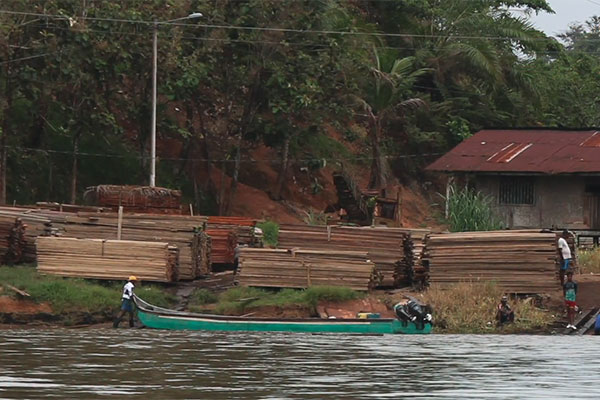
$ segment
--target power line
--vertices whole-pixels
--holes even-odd
[[[356,156],[352,157],[331,157],[309,158],[295,158],[294,160],[298,162],[319,162],[324,160],[329,161],[371,161],[375,157],[363,156]],[[104,153],[76,152],[76,156],[81,156],[120,159],[148,159],[151,157],[112,154]],[[195,158],[157,157],[160,161],[192,161],[218,163],[234,163],[235,159],[217,159]],[[6,147],[10,149],[19,150],[30,151],[48,154],[54,154],[73,155],[73,151],[44,149],[20,146],[15,146],[7,145]],[[421,153],[419,154],[409,154],[387,155],[383,158],[390,159],[409,159],[413,158],[438,156],[445,153]],[[243,163],[277,162],[281,162],[279,157],[274,159],[244,159],[240,161]]]
[[[0,62],[0,65],[10,64],[11,63],[23,61],[32,59],[44,57],[53,54],[59,53],[61,51],[58,51],[54,52],[50,52],[36,55],[19,58],[11,60],[5,61]]]
[[[218,29],[270,32],[308,34],[336,35],[382,37],[405,38],[440,39],[457,39],[474,40],[478,39],[489,40],[519,40],[513,37],[501,36],[449,35],[420,34],[406,33],[357,32],[353,31],[317,30],[265,27],[243,26],[237,25],[199,24],[161,22],[157,22],[160,24],[187,27],[196,27]],[[89,17],[78,16],[79,19],[94,21],[126,23],[153,25],[155,21],[111,18]],[[6,10],[0,10],[0,14],[19,15],[32,16],[46,18],[68,19],[68,17],[61,15],[12,11]],[[550,40],[547,38],[528,38],[527,41],[545,41]]]

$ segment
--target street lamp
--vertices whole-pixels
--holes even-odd
[[[159,24],[167,24],[183,20],[198,18],[203,17],[203,14],[199,12],[195,12],[188,15],[188,16],[167,21],[160,22],[155,20],[153,26],[153,63],[152,86],[152,110],[151,133],[151,167],[149,183],[151,187],[155,187],[156,171],[156,121],[157,99],[157,50],[158,30]]]

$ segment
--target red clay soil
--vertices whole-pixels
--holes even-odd
[[[321,302],[317,308],[319,315],[323,318],[335,317],[336,318],[356,318],[357,314],[361,312],[374,313],[379,313],[382,318],[394,318],[394,313],[389,308],[377,298],[372,295],[364,299],[355,300],[339,303]]]
[[[51,313],[52,311],[51,307],[47,303],[43,303],[39,304],[26,300],[19,300],[6,296],[0,296],[0,313],[15,314],[26,314],[26,315],[42,313]]]

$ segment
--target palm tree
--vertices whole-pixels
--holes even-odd
[[[359,104],[366,114],[369,126],[368,135],[372,150],[372,161],[369,188],[380,189],[386,187],[389,175],[387,161],[382,149],[382,143],[387,123],[395,117],[402,117],[407,110],[422,107],[426,103],[420,98],[409,97],[411,90],[417,78],[428,71],[427,69],[415,69],[413,57],[396,58],[394,53],[390,51],[381,51],[374,47],[372,64],[369,68],[370,76],[365,82],[362,96],[355,96],[354,100]]]

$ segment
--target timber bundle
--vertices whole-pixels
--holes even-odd
[[[557,249],[556,234],[550,233],[507,231],[493,231],[489,232],[475,232],[432,234],[426,238],[422,259],[432,286],[444,287],[459,282],[494,282],[501,288],[511,293],[547,293],[560,288],[555,276]]]
[[[233,264],[235,257],[235,251],[237,244],[237,239],[234,233],[225,229],[208,229],[204,232],[210,237],[211,243],[211,262],[214,264]]]
[[[425,230],[398,228],[376,227],[319,226],[296,225],[280,225],[278,242],[280,248],[294,248],[345,251],[364,251],[375,265],[376,272],[381,278],[378,286],[385,287],[395,287],[410,284],[413,274],[412,269],[419,257],[423,238],[430,231]]]
[[[0,215],[0,257],[2,262],[12,265],[21,261],[26,247],[26,243],[25,236],[26,226],[19,217],[5,216]]]
[[[240,286],[248,286],[286,288],[307,288],[313,286],[341,286],[364,291],[368,290],[377,285],[377,275],[374,270],[375,265],[368,259],[367,252],[350,251],[298,250],[242,248],[240,254],[237,279]]]
[[[63,276],[115,280],[126,280],[131,274],[144,281],[171,282],[176,280],[178,249],[166,243],[117,240],[87,239],[81,239],[50,237],[39,237],[37,240],[38,270],[43,273]]]
[[[97,185],[99,186],[88,187],[84,193],[84,199],[86,203],[115,209],[122,205],[127,212],[149,212],[161,214],[181,214],[181,191],[158,187],[142,186],[116,185]]]
[[[208,216],[206,228],[208,230],[216,230],[218,229],[232,232],[236,236],[237,243],[250,246],[256,243],[255,228],[257,221],[254,219],[245,217],[227,216]]]

